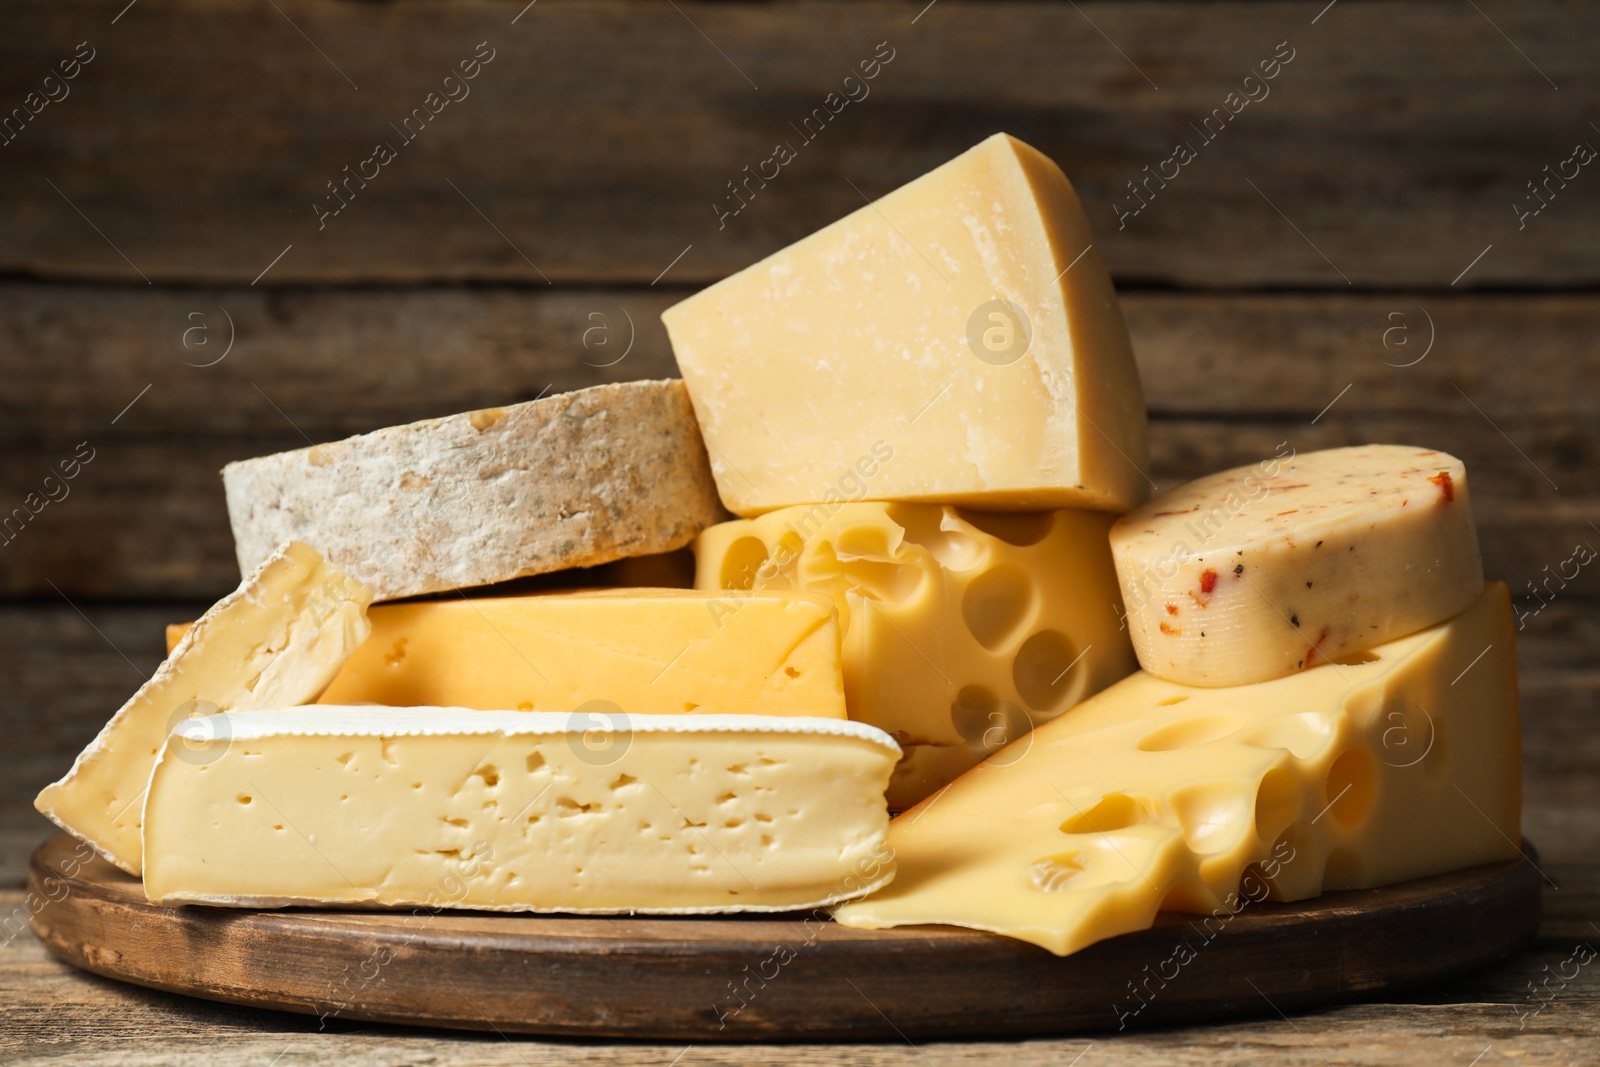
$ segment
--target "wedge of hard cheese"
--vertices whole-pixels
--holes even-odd
[[[1143,669],[1168,680],[1203,686],[1230,686],[1262,681],[1345,656],[1433,625],[1466,609],[1481,594],[1483,571],[1464,465],[1446,453],[1407,446],[1370,445],[1279,457],[1199,479],[1163,494],[1118,521],[1110,535],[1132,640]]]
[[[1508,589],[1490,584],[1463,614],[1429,630],[1379,646],[1358,662],[1327,664],[1280,679],[1232,689],[1185,687],[1138,672],[993,757],[893,823],[889,838],[899,869],[893,886],[834,913],[844,925],[870,928],[940,922],[999,932],[1066,954],[1113,935],[1149,927],[1159,909],[1227,915],[1270,891],[1280,899],[1302,899],[1327,890],[1371,887],[1516,857],[1520,838],[1520,755],[1514,636]]]
[[[746,517],[792,505],[852,498],[931,501],[994,509],[1087,508],[1123,512],[1146,495],[1146,419],[1137,370],[1113,288],[1078,199],[1062,171],[1038,151],[1001,133],[818,232],[667,310],[662,317],[708,442],[718,488],[729,509]]]
[[[883,843],[888,820],[882,792],[900,750],[888,736],[871,727],[839,720],[733,716],[616,716],[601,729],[581,716],[442,708],[391,709],[318,707],[226,715],[189,727],[201,740],[169,739],[153,774],[145,812],[145,889],[152,902],[264,907],[291,905],[442,907],[510,911],[687,913],[790,910],[850,898],[887,883],[894,870]]]
[[[413,423],[314,447],[229,464],[222,473],[240,568],[247,571],[284,539],[301,539],[372,587],[378,601],[459,588],[674,549],[688,543],[700,529],[723,518],[690,402],[681,382],[672,379],[606,385],[530,402]]]
[[[606,701],[622,712],[651,714],[706,713],[845,717],[839,631],[832,602],[825,594],[772,591],[747,599],[738,612],[726,612],[716,594],[672,589],[628,589],[379,605],[371,611],[373,637],[351,657],[320,699],[322,704],[371,703],[405,706],[457,706],[488,710],[569,711],[591,700]]]
[[[155,756],[177,723],[213,712],[291,706],[313,701],[370,631],[364,612],[372,597],[367,587],[326,564],[316,552],[300,543],[289,543],[268,557],[232,594],[217,603],[192,626],[158,670],[107,723],[62,779],[44,789],[34,802],[38,810],[64,828],[90,843],[117,866],[137,876],[141,869],[141,809]]]
[[[716,609],[731,626],[773,589],[802,589],[833,596],[844,632],[844,685],[850,716],[891,732],[906,752],[888,792],[891,809],[902,811],[1034,727],[1137,669],[1131,647],[1119,625],[1116,581],[1106,537],[1113,516],[1074,509],[1035,513],[978,513],[938,505],[865,502],[788,509],[710,527],[697,539],[698,585],[703,590],[722,590]]]

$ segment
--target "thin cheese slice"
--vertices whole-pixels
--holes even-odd
[[[825,594],[772,591],[755,597],[738,614],[725,614],[716,595],[675,589],[628,589],[390,604],[371,609],[372,638],[354,653],[320,699],[323,704],[374,703],[401,706],[458,706],[484,710],[569,711],[593,700],[608,702],[616,711],[651,714],[704,713],[845,717],[839,631],[832,602]]]
[[[1123,512],[1146,495],[1146,419],[1137,369],[1111,282],[1078,199],[1062,171],[1039,151],[1000,133],[924,176],[664,312],[663,320],[708,443],[718,489],[727,508],[742,516],[845,497],[938,502],[1009,511],[1072,507]]]
[[[1415,632],[1463,612],[1482,592],[1483,570],[1464,465],[1449,454],[1407,446],[1370,445],[1283,456],[1209,476],[1171,490],[1123,517],[1110,532],[1132,642],[1144,670],[1170,680],[1199,686],[1234,686],[1269,680]]]
[[[591,716],[440,708],[389,709],[316,707],[218,716],[170,738],[153,774],[145,812],[145,891],[154,902],[243,906],[401,906],[516,911],[685,913],[789,910],[839,901],[884,885],[894,872],[883,843],[888,819],[882,791],[899,752],[891,738],[874,728],[841,720],[734,716]]]
[[[906,752],[889,789],[890,808],[902,811],[1018,737],[1136,669],[1135,659],[1118,619],[1116,581],[1106,537],[1113,517],[1097,512],[981,513],[937,505],[861,502],[793,508],[711,527],[696,541],[698,588],[723,591],[718,613],[732,626],[759,601],[763,590],[804,589],[833,596],[844,631],[844,688],[850,717],[890,731]]]
[[[688,543],[703,528],[726,517],[719,506],[699,429],[681,381],[620,382],[518,404],[407,424],[316,446],[229,464],[222,473],[241,571],[248,571],[278,544],[289,538],[305,541],[373,588],[377,600],[469,587],[675,549]]]
[[[942,922],[998,932],[1064,955],[1116,934],[1149,927],[1159,909],[1226,915],[1262,895],[1245,876],[1255,870],[1279,899],[1303,899],[1327,890],[1372,887],[1514,857],[1518,854],[1521,782],[1514,635],[1508,590],[1493,582],[1467,611],[1446,623],[1373,649],[1358,662],[1332,663],[1273,681],[1229,689],[1187,687],[1137,673],[1034,732],[893,822],[889,838],[900,872],[889,888],[834,912],[844,925],[873,928]]]
[[[370,630],[365,615],[371,590],[331,566],[305,544],[289,543],[265,560],[232,594],[217,603],[194,624],[155,673],[107,723],[62,779],[44,789],[34,802],[40,812],[95,847],[115,865],[137,876],[141,871],[140,811],[152,765],[165,738],[181,720],[214,712],[299,705],[315,699]]]

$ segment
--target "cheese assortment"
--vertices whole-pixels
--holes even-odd
[[[222,473],[240,569],[247,571],[285,540],[302,540],[372,588],[378,601],[485,584],[679,548],[722,516],[691,405],[679,381],[642,381],[601,386],[514,405],[432,419],[284,453],[232,463]]]
[[[812,590],[832,596],[841,622],[845,695],[853,717],[891,732],[905,752],[888,792],[889,806],[902,811],[1018,737],[1134,670],[1136,661],[1115,609],[1118,594],[1107,538],[1113,516],[1094,512],[982,513],[929,504],[854,502],[836,507],[800,506],[710,527],[696,541],[700,589],[724,590],[719,613],[732,622],[767,590]]]
[[[141,830],[144,793],[154,759],[174,727],[185,718],[216,712],[292,706],[314,700],[370,632],[365,613],[372,596],[368,588],[327,564],[318,553],[303,544],[289,543],[263,561],[234,592],[216,604],[193,625],[159,669],[111,718],[61,780],[45,788],[36,799],[37,810],[92,845],[117,866],[137,876],[141,869]]]
[[[860,479],[871,499],[931,502],[1014,510],[1078,507],[1120,512],[1140,502],[1148,490],[1146,420],[1137,368],[1112,285],[1077,197],[1062,171],[1041,152],[999,133],[941,167],[667,310],[662,317],[706,438],[721,498],[731,511],[746,517],[796,504],[821,502]]]
[[[1215,913],[1253,873],[1281,900],[1387,884],[1517,855],[1520,767],[1514,636],[1506,587],[1484,582],[1463,464],[1443,453],[1386,444],[1276,457],[1173,489],[1146,503],[1146,424],[1137,372],[1110,280],[1069,182],[1035,149],[1000,134],[899,190],[663,313],[684,381],[626,383],[399,427],[228,466],[223,483],[246,583],[179,636],[169,658],[37,806],[144,882],[151,901],[241,907],[455,907],[479,910],[673,914],[831,907],[840,923],[871,928],[935,922],[997,932],[1064,954],[1152,923],[1160,909]],[[614,574],[675,574],[660,555],[695,541],[695,588],[460,592],[514,578],[626,560]]]
[[[1261,683],[1224,689],[1184,686],[1140,671],[1045,726],[893,823],[889,843],[898,863],[895,882],[871,898],[839,907],[834,917],[845,925],[875,928],[921,923],[947,923],[1000,932],[1064,955],[1115,934],[1149,927],[1159,909],[1227,914],[1225,902],[1254,864],[1266,874],[1276,899],[1304,899],[1327,889],[1363,888],[1516,857],[1519,837],[1520,757],[1512,615],[1507,588],[1495,582],[1464,613],[1436,627],[1378,646],[1358,662],[1332,664]]]
[[[1415,448],[1373,445],[1308,453],[1218,473],[1164,493],[1120,519],[1110,534],[1131,636],[1145,670],[1163,678],[1192,685],[1233,686],[1262,681],[1349,655],[1453,617],[1472,603],[1484,576],[1463,463],[1446,453]]]
[[[890,737],[869,726],[839,720],[736,715],[642,716],[611,722],[598,742],[584,737],[568,715],[458,709],[313,707],[231,714],[224,723],[196,722],[167,741],[150,782],[145,887],[152,902],[261,907],[296,905],[451,907],[486,910],[647,913],[778,911],[817,906],[872,890],[890,878],[881,848],[888,820],[881,795],[899,751]]]

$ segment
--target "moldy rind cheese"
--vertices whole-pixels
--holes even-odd
[[[699,430],[680,380],[616,383],[515,405],[392,427],[345,440],[230,464],[222,471],[240,569],[247,571],[284,539],[301,539],[372,587],[378,601],[461,588],[665,551],[685,545],[703,528],[726,517],[718,503]]]
[[[882,844],[888,821],[882,791],[899,750],[883,732],[849,721],[755,716],[632,716],[596,744],[569,715],[459,709],[315,707],[217,716],[198,730],[199,742],[171,737],[152,776],[145,814],[145,889],[152,902],[258,907],[297,905],[449,908],[590,913],[683,913],[793,910],[843,900],[887,883],[894,869]]]
[[[1146,672],[1190,685],[1235,686],[1274,678],[1415,632],[1464,611],[1482,590],[1483,572],[1464,465],[1446,453],[1405,446],[1371,445],[1281,456],[1196,480],[1161,495],[1120,519],[1110,535],[1133,645]]]
[[[748,590],[800,589],[832,596],[843,632],[844,691],[850,716],[890,732],[906,751],[888,791],[891,809],[908,807],[1029,730],[1136,669],[1135,659],[1118,622],[1120,604],[1106,537],[1113,517],[1097,512],[983,513],[929,504],[858,502],[792,508],[708,528],[696,542],[698,588],[723,591],[717,612],[729,627],[760,602]]]
[[[372,637],[351,657],[324,693],[319,703],[465,707],[483,710],[574,711],[590,701],[604,701],[615,711],[650,714],[705,713],[845,717],[838,626],[832,601],[824,594],[771,591],[752,598],[737,615],[725,616],[714,594],[672,589],[622,589],[500,597],[463,598],[375,606],[371,611]]]
[[[303,544],[289,543],[267,558],[239,587],[196,621],[151,678],[114,714],[61,780],[45,788],[34,802],[39,811],[95,848],[121,869],[137,876],[141,870],[140,815],[145,789],[158,751],[178,720],[214,711],[243,710],[302,704],[315,699],[370,631],[365,614],[372,593],[347,575],[329,567],[317,553]]]
[[[1327,890],[1373,887],[1517,857],[1520,837],[1520,747],[1513,625],[1507,588],[1490,584],[1464,613],[1440,625],[1374,648],[1357,662],[1327,664],[1266,682],[1226,689],[1189,687],[1139,672],[1035,731],[892,823],[889,838],[899,869],[893,885],[836,910],[835,919],[848,926],[872,928],[942,922],[1002,933],[1065,955],[1116,934],[1148,928],[1159,909],[1225,915],[1236,911],[1241,881],[1255,864],[1279,900],[1303,899]]]
[[[1034,149],[1000,133],[942,166],[797,243],[665,311],[663,320],[708,443],[719,492],[728,508],[743,517],[823,499],[853,478],[862,459],[893,453],[867,481],[869,497],[1022,511],[1067,507],[1123,512],[1146,496],[1146,419],[1136,365],[1113,289],[1078,199],[1059,167]]]

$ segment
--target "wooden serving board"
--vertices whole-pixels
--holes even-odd
[[[30,886],[43,906],[32,925],[50,952],[71,964],[123,981],[218,1001],[349,1019],[503,1032],[683,1040],[905,1040],[1054,1034],[1256,1016],[1375,996],[1457,975],[1507,955],[1533,936],[1539,922],[1540,878],[1527,858],[1374,890],[1341,892],[1297,904],[1256,903],[1223,920],[1163,914],[1154,929],[1113,938],[1064,959],[1008,938],[945,926],[857,932],[812,915],[706,918],[560,917],[454,912],[255,910],[149,905],[138,881],[96,858],[83,863],[77,842],[61,834],[43,844],[30,861]]]

